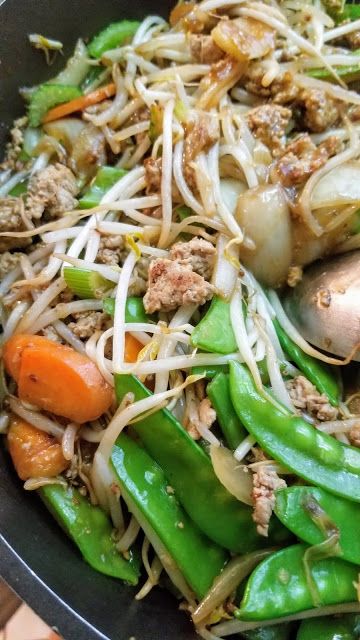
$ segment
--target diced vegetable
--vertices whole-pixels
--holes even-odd
[[[23,480],[39,477],[54,477],[60,474],[69,466],[69,462],[64,458],[61,445],[54,437],[42,431],[16,416],[12,418],[7,436],[8,448],[15,468],[19,477]]]
[[[66,488],[55,484],[42,487],[39,492],[42,499],[49,510],[63,529],[78,547],[85,561],[96,570],[106,575],[124,580],[132,585],[137,585],[139,572],[139,555],[130,548],[128,552],[130,559],[125,559],[116,548],[116,543],[113,536],[113,530],[110,520],[100,508],[91,504],[88,499],[82,496],[79,491],[71,487]]]
[[[311,203],[312,209],[316,209],[326,207],[334,207],[342,205],[360,203],[360,164],[356,161],[350,161],[332,169],[323,176],[316,184],[312,192]]]
[[[74,53],[68,60],[65,67],[55,78],[51,80],[51,84],[71,85],[78,86],[82,83],[91,68],[88,62],[88,53],[87,48],[83,41],[79,39],[76,44]]]
[[[166,570],[175,564],[198,597],[204,596],[215,578],[220,572],[227,560],[226,552],[206,538],[197,528],[181,507],[175,495],[168,491],[169,483],[162,470],[139,445],[123,434],[117,440],[111,458],[112,465],[121,485],[122,494],[130,510],[135,516],[154,546]]]
[[[103,55],[104,52],[113,48],[121,46],[131,39],[135,33],[140,23],[138,21],[126,20],[122,20],[122,21],[110,24],[94,37],[88,46],[89,53],[92,57],[99,58]]]
[[[146,314],[144,307],[142,298],[134,297],[128,297],[126,301],[125,316],[125,323],[148,323],[154,321],[154,316]],[[112,316],[114,315],[115,309],[115,298],[105,298],[103,302],[103,308],[105,312]]]
[[[82,423],[96,419],[109,409],[113,398],[112,389],[103,378],[95,364],[87,357],[66,346],[58,344],[40,336],[24,335],[19,334],[12,337],[5,343],[3,355],[6,370],[18,382],[18,394],[20,399],[35,405],[42,409],[67,418],[77,423]]]
[[[79,201],[79,207],[82,209],[91,208],[97,206],[107,191],[128,172],[126,170],[109,166],[104,166],[99,169],[95,178]]]
[[[232,404],[230,393],[229,375],[222,373],[218,373],[212,381],[207,387],[207,393],[216,412],[217,418],[228,445],[232,449],[236,449],[239,444],[248,434],[246,430],[241,423]]]
[[[205,315],[195,328],[191,336],[191,342],[194,347],[198,347],[206,351],[210,351],[218,353],[227,354],[237,351],[237,345],[231,324],[230,315],[230,307],[229,303],[219,297],[215,296],[212,300],[209,308]]]
[[[63,276],[68,286],[72,292],[80,298],[102,298],[106,291],[114,287],[114,283],[107,280],[99,273],[95,271],[73,267],[69,267],[65,266],[63,270]]]
[[[50,109],[42,119],[44,123],[59,119],[78,111],[81,111],[90,106],[103,101],[108,98],[112,97],[116,92],[116,87],[114,83],[107,84],[86,95],[83,95],[79,89],[77,95],[69,95],[68,100],[70,101],[61,100],[58,102],[65,103],[51,109]]]
[[[46,114],[51,108],[62,103],[68,103],[69,100],[73,100],[80,97],[82,94],[81,90],[76,87],[71,85],[49,84],[42,84],[34,92],[31,97],[28,112],[30,127],[38,127]]]
[[[65,148],[68,153],[71,154],[80,134],[86,126],[86,123],[82,120],[76,117],[66,117],[43,125],[44,132],[59,141]]]
[[[310,544],[315,545],[322,542],[337,530],[339,534],[339,542],[342,558],[360,565],[360,538],[353,533],[360,527],[360,516],[359,509],[357,504],[331,494],[324,490],[317,487],[301,486],[293,486],[276,492],[275,512],[281,521],[300,539]]]
[[[124,358],[125,362],[129,363],[133,363],[137,361],[138,355],[144,346],[135,338],[129,333],[126,333],[125,338],[125,349]]]

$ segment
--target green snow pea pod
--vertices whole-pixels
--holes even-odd
[[[38,127],[41,123],[43,118],[49,109],[59,104],[67,102],[82,95],[81,91],[78,87],[71,85],[49,84],[41,84],[31,95],[28,111],[29,123],[30,127]]]
[[[241,638],[245,640],[291,640],[293,637],[293,625],[288,623],[284,623],[266,627],[260,627],[256,629],[246,631],[241,634]]]
[[[125,323],[148,323],[154,321],[154,316],[146,314],[143,303],[143,299],[139,297],[128,297],[126,301],[125,316]],[[103,301],[103,310],[110,315],[114,317],[115,307],[115,298],[105,298]]]
[[[335,18],[337,23],[340,23],[346,20],[354,21],[360,18],[360,5],[351,3],[345,3],[342,13],[337,13]]]
[[[112,535],[112,526],[108,517],[100,508],[93,505],[75,489],[54,484],[43,486],[39,491],[41,497],[48,509],[63,529],[78,547],[86,562],[96,570],[106,575],[121,579],[133,585],[137,584],[140,571],[139,556],[130,550],[130,559],[126,560],[117,550]]]
[[[347,614],[340,617],[331,617],[331,616],[305,620],[301,622],[296,638],[296,640],[357,640],[360,636],[360,616],[355,614]]]
[[[329,366],[303,352],[291,339],[282,328],[275,318],[274,323],[275,329],[282,347],[289,357],[315,386],[319,392],[325,394],[333,406],[338,406],[341,396],[341,391],[337,380],[333,374]]]
[[[230,362],[230,391],[233,404],[239,418],[246,428],[266,452],[300,477],[333,493],[360,503],[360,450],[341,443],[334,438],[318,430],[300,417],[291,413],[280,405],[275,406],[266,396],[258,391],[250,374],[244,366],[236,362]]]
[[[251,508],[237,501],[224,487],[215,475],[210,459],[205,451],[193,440],[182,426],[169,411],[162,409],[136,422],[132,425],[147,451],[162,468],[170,484],[174,489],[179,500],[191,518],[208,537],[220,545],[234,552],[243,553],[264,547],[265,539],[257,534],[255,525],[253,521]],[[126,393],[133,392],[136,401],[151,395],[147,388],[134,376],[119,374],[115,374],[115,389],[118,403]],[[274,518],[269,537],[265,542],[272,547],[288,538],[288,531]]]
[[[200,531],[183,510],[173,492],[169,491],[168,481],[163,471],[142,448],[126,435],[120,434],[111,456],[111,463],[121,486],[122,494],[131,513],[133,513],[158,554],[166,571],[170,569],[170,578],[176,566],[198,598],[203,597],[211,586],[214,579],[222,570],[228,559],[226,551],[213,543]]]
[[[102,198],[109,189],[121,178],[128,172],[124,169],[108,166],[103,166],[98,171],[95,178],[91,184],[87,189],[79,201],[79,208],[83,209],[95,207],[99,204]]]
[[[230,313],[230,303],[215,295],[207,312],[195,328],[191,336],[191,342],[193,346],[208,351],[224,354],[228,354],[237,351],[237,345],[231,324]]]
[[[265,620],[293,614],[313,608],[311,586],[307,582],[303,560],[304,553],[308,549],[307,545],[300,544],[291,546],[274,553],[260,563],[249,578],[239,612],[240,619],[247,620]],[[321,605],[333,605],[357,600],[356,586],[354,586],[358,579],[358,567],[338,558],[328,558],[315,563],[311,569],[312,577],[317,589]]]
[[[99,58],[107,51],[116,47],[120,47],[132,38],[140,24],[138,21],[130,20],[123,20],[118,22],[110,24],[97,34],[91,41],[88,46],[89,53],[92,57]]]
[[[242,440],[248,435],[240,421],[234,409],[231,399],[229,381],[229,375],[222,373],[218,373],[207,387],[207,393],[216,412],[217,418],[228,445],[231,449],[236,449]]]
[[[204,377],[208,379],[212,379],[219,373],[228,373],[228,364],[222,364],[218,365],[206,365],[208,366],[202,365],[196,366],[191,368],[191,375],[201,375],[206,376]]]
[[[354,531],[360,531],[360,510],[356,503],[335,496],[322,489],[316,487],[294,486],[276,492],[275,512],[279,519],[299,538],[312,545],[319,544],[335,531],[339,533],[339,543],[343,558],[356,564],[360,564],[360,536],[354,535]]]

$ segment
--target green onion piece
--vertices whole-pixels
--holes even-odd
[[[351,56],[349,56],[349,65],[343,66],[334,67],[336,71],[339,76],[344,78],[347,82],[351,82],[356,80],[360,78],[360,64],[351,64]],[[319,79],[330,79],[331,76],[328,70],[324,68],[317,68],[315,69],[310,69],[305,73],[312,77]],[[354,51],[353,50],[352,55],[360,55],[360,50],[358,49]],[[359,16],[360,18],[360,11]]]
[[[360,4],[345,3],[344,10],[340,13],[333,16],[337,23],[338,24],[346,20],[354,21],[360,18]]]
[[[185,205],[182,205],[176,209],[176,211],[181,221],[194,214],[193,213],[192,209]]]
[[[45,116],[49,109],[55,106],[69,101],[81,96],[82,94],[81,90],[76,87],[71,85],[49,84],[42,84],[34,92],[31,97],[28,111],[29,123],[31,127],[36,127],[40,125],[44,116]]]
[[[28,180],[24,180],[16,184],[13,188],[9,193],[9,195],[14,197],[18,197],[22,195],[27,192],[28,182]]]
[[[154,321],[154,316],[146,314],[143,303],[143,299],[138,297],[128,297],[126,301],[125,316],[125,322],[130,323],[148,323]],[[108,315],[114,316],[115,308],[115,298],[105,298],[103,301],[103,309]]]
[[[99,58],[107,51],[116,47],[122,46],[126,42],[132,38],[136,31],[140,23],[138,21],[122,20],[122,21],[110,24],[96,35],[92,40],[88,46],[89,53],[92,57]]]
[[[95,207],[99,204],[102,198],[111,187],[128,172],[126,170],[108,166],[104,166],[99,169],[95,179],[79,201],[79,208],[84,209]]]
[[[102,298],[107,291],[115,285],[95,271],[73,267],[64,267],[63,271],[63,275],[67,285],[79,298],[87,299],[88,298]]]

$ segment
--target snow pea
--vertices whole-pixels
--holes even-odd
[[[231,401],[229,381],[229,375],[222,373],[218,373],[207,387],[207,393],[216,412],[218,421],[224,435],[226,442],[231,449],[236,449],[239,444],[247,435],[246,431],[238,418]]]
[[[352,21],[356,20],[360,18],[360,5],[358,4],[349,3],[345,3],[345,5],[342,12],[337,14],[335,19],[337,23],[344,22],[342,21],[348,20]]]
[[[191,368],[191,375],[202,375],[208,379],[213,379],[217,374],[221,372],[227,374],[229,369],[228,364],[222,364],[218,365],[210,365],[204,366],[206,365],[196,366]]]
[[[299,538],[312,545],[320,543],[336,530],[340,533],[339,543],[343,558],[353,563],[360,564],[360,538],[353,533],[360,530],[360,510],[356,503],[334,496],[323,489],[303,486],[293,486],[276,492],[275,512],[278,518]]]
[[[316,429],[302,418],[289,412],[286,408],[270,401],[265,394],[258,391],[248,370],[238,362],[230,362],[230,391],[233,404],[239,418],[263,449],[275,459],[302,478],[335,494],[356,502],[360,502],[360,450],[342,443],[330,436]]]
[[[99,204],[102,198],[111,187],[128,172],[120,168],[109,166],[103,166],[98,171],[95,178],[91,184],[80,199],[79,202],[79,208],[83,209],[95,207]]]
[[[128,297],[126,301],[125,316],[125,323],[148,323],[154,321],[154,316],[146,314],[143,303],[143,299],[139,297]],[[103,301],[103,310],[110,315],[114,317],[115,307],[115,298],[105,298]]]
[[[307,583],[303,561],[303,557],[308,545],[298,544],[286,548],[272,554],[260,563],[249,578],[239,612],[239,618],[246,620],[265,620],[293,614],[313,608],[311,586]],[[320,598],[321,605],[330,605],[356,601],[357,596],[355,583],[358,579],[358,567],[338,558],[327,558],[316,563],[311,567],[312,576]]]
[[[207,312],[195,328],[191,336],[191,342],[193,346],[208,351],[224,354],[228,354],[237,351],[237,345],[231,324],[230,313],[230,306],[228,302],[215,295]]]
[[[216,543],[234,552],[243,553],[264,547],[264,541],[269,547],[288,539],[288,532],[275,518],[271,528],[269,538],[265,539],[257,534],[255,525],[253,521],[251,508],[236,500],[219,481],[214,472],[210,459],[205,451],[194,441],[169,410],[162,409],[134,423],[132,427],[138,435],[147,451],[162,468],[182,505],[192,519],[205,534]],[[115,374],[115,389],[118,403],[126,393],[132,392],[137,401],[152,394],[135,376]]]
[[[241,634],[241,638],[245,640],[289,640],[294,637],[292,633],[293,625],[288,623],[284,623],[266,627],[260,627],[256,629],[246,631]],[[311,639],[315,640],[315,638]]]
[[[339,383],[329,366],[303,352],[291,339],[282,328],[275,318],[274,323],[275,329],[282,347],[289,357],[315,386],[319,392],[325,394],[333,406],[338,406],[340,400],[341,394]]]
[[[333,66],[338,76],[342,77],[346,82],[353,82],[359,79],[360,75],[360,65],[356,62],[352,64],[340,66]],[[319,79],[326,80],[331,80],[332,77],[329,71],[325,68],[315,68],[307,71],[306,75]],[[356,50],[351,53],[354,55],[359,55],[359,50]],[[349,57],[351,61],[351,56],[349,56]]]
[[[355,614],[347,614],[340,617],[325,617],[305,620],[301,622],[296,638],[296,640],[357,640],[360,636],[360,616]]]
[[[48,509],[63,529],[78,547],[86,562],[96,570],[109,576],[121,579],[133,585],[137,584],[140,571],[139,555],[130,549],[130,560],[125,559],[117,550],[112,535],[112,525],[106,514],[98,507],[94,506],[74,488],[70,487],[66,488],[55,484],[43,486],[39,491],[41,497]]]
[[[214,579],[221,571],[228,559],[226,551],[209,540],[197,527],[183,510],[173,492],[169,491],[168,481],[163,471],[146,451],[125,434],[120,434],[111,456],[112,465],[121,486],[122,494],[130,510],[136,517],[161,559],[166,569],[175,563],[187,582],[198,597],[202,598],[211,586]]]
[[[138,21],[130,20],[123,20],[118,22],[110,24],[97,34],[91,41],[88,46],[89,55],[98,59],[107,51],[116,47],[120,47],[132,38],[140,24]]]
[[[49,109],[59,104],[67,102],[82,95],[81,91],[78,87],[71,85],[49,84],[41,84],[32,94],[30,100],[28,111],[29,123],[30,127],[38,127],[41,123],[43,118]]]

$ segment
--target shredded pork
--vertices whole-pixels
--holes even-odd
[[[183,265],[190,265],[193,270],[201,276],[208,280],[211,276],[213,270],[216,253],[215,247],[209,242],[201,238],[195,237],[190,242],[180,242],[173,245],[170,250],[169,255],[169,259],[177,261]]]
[[[324,166],[328,159],[332,156],[336,154],[339,148],[339,140],[334,135],[328,138],[317,147],[312,141],[308,134],[301,134],[294,140],[289,143],[284,150],[284,154],[279,158],[275,165],[275,170],[281,182],[284,186],[289,187],[300,185],[306,181],[314,172]]]
[[[22,198],[11,197],[0,199],[0,233],[11,232],[20,232],[25,230],[24,221],[23,222],[24,208]],[[0,252],[7,251],[16,248],[20,248],[28,246],[31,242],[28,238],[0,236]]]
[[[279,155],[280,151],[284,148],[286,141],[286,131],[292,114],[291,110],[280,105],[270,104],[266,104],[250,110],[247,115],[248,124],[251,130],[258,139],[269,148],[274,156]]]
[[[259,469],[253,476],[253,496],[254,504],[253,519],[257,526],[257,530],[258,534],[267,537],[271,517],[275,503],[275,492],[276,490],[287,486],[285,481],[278,476],[276,472],[267,465],[263,465]]]
[[[302,375],[300,375],[295,378],[287,382],[286,385],[294,405],[300,412],[305,412],[319,421],[324,421],[335,420],[338,416],[338,408],[331,405],[327,397],[319,392],[313,384]]]
[[[34,175],[29,182],[28,193],[26,204],[26,209],[31,218],[39,220],[46,211],[50,218],[59,218],[66,212],[75,209],[78,203],[75,197],[79,191],[75,177],[71,170],[61,163],[49,166]]]

